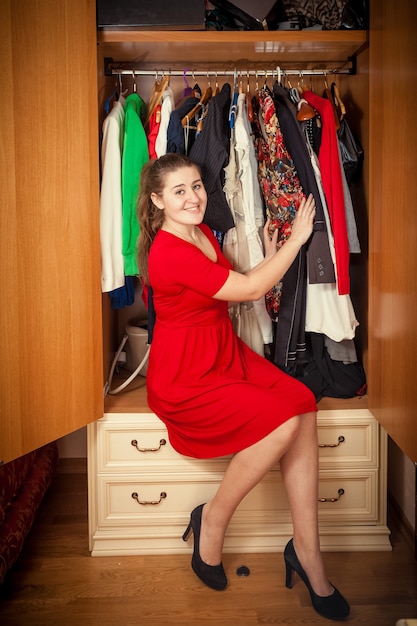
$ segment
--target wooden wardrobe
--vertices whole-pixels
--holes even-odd
[[[410,0],[370,0],[370,31],[232,32],[96,32],[95,0],[42,0],[38,2],[2,0],[0,45],[3,70],[3,102],[0,157],[1,195],[1,376],[0,458],[4,463],[104,416],[103,386],[112,353],[118,345],[117,323],[100,288],[99,205],[99,136],[104,103],[113,83],[104,74],[104,56],[161,67],[185,61],[206,67],[207,62],[225,62],[263,68],[267,66],[328,68],[354,57],[357,73],[338,77],[338,83],[346,105],[349,122],[365,149],[363,183],[355,192],[354,201],[365,246],[360,258],[352,261],[353,300],[361,326],[357,338],[368,376],[368,409],[408,457],[417,461],[416,423],[417,391],[414,369],[417,351],[417,289],[416,285],[417,229],[415,156],[417,140],[414,116],[414,3]]]

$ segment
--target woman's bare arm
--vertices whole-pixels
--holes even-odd
[[[225,283],[214,296],[216,299],[235,302],[254,301],[266,294],[268,290],[282,278],[295,259],[301,247],[309,238],[312,232],[315,209],[314,199],[311,194],[307,199],[303,199],[297,212],[292,228],[292,232],[290,236],[280,249],[276,252],[276,235],[270,238],[268,232],[268,222],[264,228],[265,246],[265,259],[254,268],[244,274],[234,271],[230,271],[229,276]]]

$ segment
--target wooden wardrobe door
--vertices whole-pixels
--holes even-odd
[[[70,432],[101,416],[103,412],[101,305],[100,276],[96,32],[94,0],[2,0],[0,4],[0,44],[2,68],[2,110],[0,156],[1,187],[0,238],[1,305],[0,310],[1,355],[0,388],[0,459],[5,462]]]
[[[371,411],[410,460],[417,461],[417,176],[417,128],[415,114],[416,71],[415,50],[415,0],[372,0],[371,5],[370,58],[370,224],[369,267],[370,290],[369,313],[369,397]]]

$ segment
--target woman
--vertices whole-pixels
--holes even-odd
[[[276,235],[269,237],[268,221],[264,228],[265,260],[245,274],[234,271],[222,252],[212,232],[203,222],[207,201],[207,196],[198,166],[182,154],[168,154],[144,166],[141,178],[141,191],[138,210],[141,229],[139,240],[139,266],[143,282],[152,286],[156,316],[147,374],[148,404],[166,425],[171,444],[179,453],[199,458],[233,455],[214,499],[193,509],[183,540],[187,539],[191,529],[194,535],[192,567],[197,576],[211,588],[219,590],[226,588],[227,580],[221,561],[223,542],[228,524],[240,502],[278,462],[289,500],[295,534],[285,548],[286,586],[292,587],[292,575],[295,570],[308,588],[314,608],[323,616],[333,619],[344,619],[349,613],[349,604],[327,579],[320,551],[318,528],[318,448],[315,398],[309,389],[254,352],[234,333],[228,313],[228,302],[257,300],[282,278],[311,234],[315,210],[313,197],[302,200],[292,227],[292,234],[280,249],[276,251]]]

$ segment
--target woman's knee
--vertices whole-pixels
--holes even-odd
[[[302,427],[308,428],[317,429],[317,412],[308,412],[310,413],[305,413],[300,415],[299,417],[300,417]]]
[[[298,438],[300,431],[302,427],[302,420],[301,416],[297,415],[292,417],[285,422],[277,428],[277,432],[278,436],[286,438],[289,445],[290,445]]]

